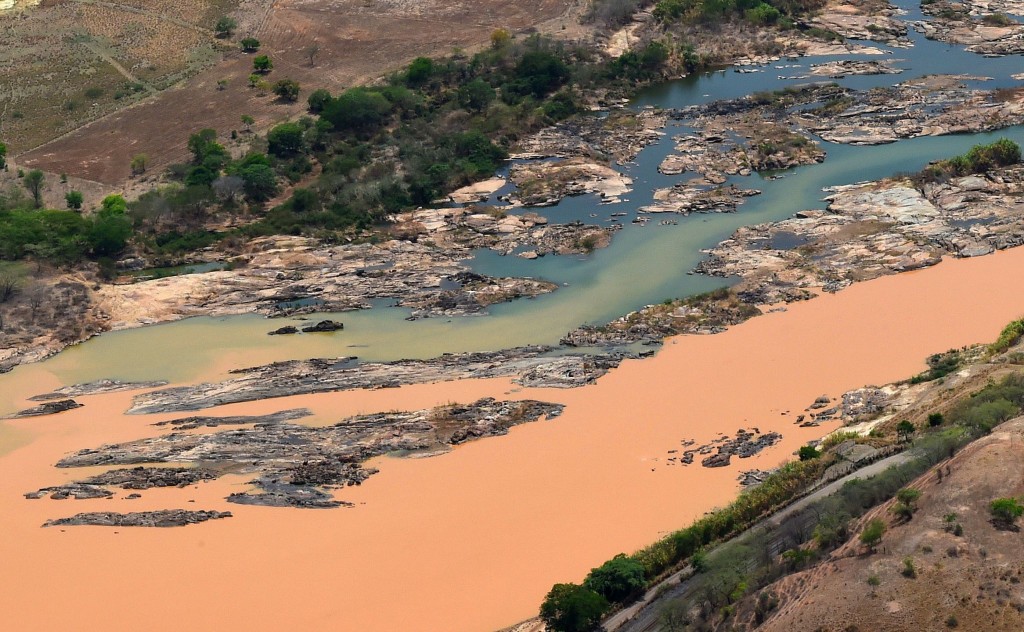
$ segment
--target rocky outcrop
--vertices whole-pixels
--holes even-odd
[[[891,181],[834,188],[827,211],[802,211],[790,219],[738,229],[730,238],[709,251],[709,257],[698,266],[698,271],[717,276],[743,276],[738,292],[752,292],[759,302],[779,302],[795,289],[821,288],[833,292],[854,282],[936,264],[945,256],[977,256],[1024,243],[1024,222],[1020,215],[1017,199],[1024,186],[1024,167],[1018,166],[979,176],[956,178],[948,182],[923,185],[923,192],[906,181]]]
[[[504,256],[512,254],[526,258],[557,254],[587,253],[607,246],[618,226],[603,227],[575,222],[564,224],[550,224],[548,219],[535,213],[510,214],[504,209],[480,209],[468,207],[456,208],[422,209],[397,216],[398,230],[423,236],[442,249],[469,253],[474,249],[487,248]]]
[[[355,358],[296,360],[232,371],[237,377],[221,382],[169,388],[136,396],[128,413],[135,414],[196,410],[231,403],[286,396],[367,388],[384,388],[410,384],[455,380],[464,378],[515,377],[517,382],[526,386],[568,388],[590,383],[617,365],[623,356],[551,355],[552,347],[530,346],[492,352],[448,354],[430,360],[404,360],[392,362],[372,362],[350,365]]]
[[[660,343],[666,337],[682,334],[707,334],[720,333],[728,327],[742,322],[761,313],[754,305],[744,301],[730,290],[723,289],[708,293],[647,306],[604,325],[597,326],[585,325],[570,332],[561,339],[561,344],[576,347],[603,346],[618,346],[641,342],[648,344]]]
[[[782,435],[776,432],[761,433],[756,427],[751,430],[741,429],[736,432],[735,437],[724,435],[708,443],[693,447],[696,443],[692,440],[682,441],[683,450],[669,450],[666,462],[670,465],[679,464],[684,466],[692,464],[697,456],[705,456],[701,460],[701,466],[711,468],[729,466],[732,456],[748,458],[757,454],[781,441]]]
[[[284,326],[279,328],[272,331],[268,332],[268,335],[290,335],[299,333],[299,329],[294,326]]]
[[[446,279],[455,289],[435,291],[400,299],[396,305],[412,309],[411,319],[439,316],[451,316],[481,313],[486,306],[526,297],[534,297],[557,289],[557,284],[541,280],[510,278],[496,279],[468,271],[455,274]]]
[[[59,486],[43,488],[35,492],[25,494],[25,498],[38,499],[48,495],[52,499],[66,499],[72,497],[79,499],[104,498],[112,497],[113,493],[105,487],[117,487],[128,490],[143,490],[158,487],[183,487],[203,481],[215,479],[220,475],[206,468],[162,467],[145,467],[141,467],[112,470],[83,480]]]
[[[509,199],[514,204],[530,207],[552,206],[565,197],[594,193],[600,197],[603,203],[613,203],[621,201],[621,196],[630,191],[632,180],[612,168],[581,157],[553,161],[532,161],[513,165],[509,178],[518,186]]]
[[[894,68],[891,61],[841,60],[812,64],[810,72],[811,75],[833,78],[841,78],[849,76],[864,75],[899,74],[903,70]]]
[[[338,331],[345,329],[343,323],[337,322],[329,319],[327,320],[322,320],[313,325],[302,327],[302,333],[326,333]]]
[[[898,46],[910,46],[907,36],[907,25],[897,17],[899,9],[885,1],[871,0],[855,2],[848,0],[831,0],[825,7],[811,22],[814,26],[831,31],[850,39],[876,41]]]
[[[968,51],[989,56],[1000,56],[1024,53],[1024,25],[1006,14],[1005,10],[1019,15],[1024,9],[1019,1],[995,2],[968,0],[964,2],[955,2],[948,0],[936,0],[922,4],[922,11],[929,19],[915,23],[914,27],[928,38],[953,44],[964,45]]]
[[[84,406],[72,399],[62,399],[54,401],[48,401],[40,405],[19,411],[7,417],[9,418],[22,418],[52,415]]]
[[[224,417],[206,416],[193,416],[158,422],[152,425],[159,426],[170,425],[176,430],[189,430],[201,427],[216,427],[224,425],[273,424],[299,419],[313,415],[309,409],[301,408],[276,412],[267,415],[251,416],[228,416]]]
[[[47,521],[43,526],[47,527],[60,526],[81,526],[85,525],[113,527],[175,527],[201,523],[210,520],[228,518],[232,516],[231,512],[209,511],[191,511],[177,509],[167,510],[125,513],[101,512],[80,513],[68,518],[64,518]]]
[[[666,120],[664,113],[654,110],[635,112],[624,110],[613,110],[605,117],[579,117],[567,120],[542,130],[520,141],[514,149],[512,159],[565,158],[582,157],[602,163],[613,161],[622,165],[634,159],[643,148],[659,139]]]
[[[188,468],[142,467],[112,470],[71,485],[42,489],[26,497],[37,498],[50,493],[58,497],[111,497],[105,486],[118,486],[124,489],[144,489],[157,486],[181,486],[215,478],[225,472],[256,474],[251,482],[258,491],[234,493],[227,499],[234,503],[307,508],[330,508],[351,505],[335,499],[329,490],[362,483],[378,470],[361,467],[364,460],[383,454],[435,454],[475,438],[504,434],[513,426],[559,415],[564,406],[531,400],[499,401],[488,398],[466,405],[453,404],[417,411],[354,416],[327,427],[314,427],[283,423],[257,423],[252,427],[209,433],[176,432],[162,436],[80,451],[56,463],[61,468],[119,465],[141,463],[196,463],[202,467]]]
[[[200,315],[212,316],[253,312],[274,316],[370,308],[372,299],[389,298],[430,304],[430,297],[445,291],[459,292],[460,288],[443,289],[452,276],[468,271],[463,250],[450,251],[428,244],[394,240],[379,244],[324,246],[311,239],[292,237],[273,237],[254,240],[240,257],[234,269],[171,277],[127,285],[103,286],[98,292],[100,308],[109,315],[109,328],[118,329]],[[461,314],[482,312],[489,304],[515,296],[529,296],[553,290],[555,286],[540,284],[530,279],[488,278],[492,291],[483,293],[478,289],[457,301]],[[436,314],[452,315],[447,310]]]
[[[167,385],[167,381],[129,382],[105,379],[92,382],[77,384],[57,389],[52,392],[31,397],[30,401],[45,401],[82,396],[124,391],[159,387]]]

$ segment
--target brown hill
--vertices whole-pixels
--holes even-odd
[[[790,575],[765,588],[762,592],[777,596],[780,604],[758,629],[769,631],[810,631],[943,630],[947,629],[1016,631],[1024,629],[1024,535],[1019,531],[998,528],[990,519],[989,504],[994,498],[1024,496],[1024,417],[1002,424],[991,434],[971,444],[953,458],[933,468],[909,486],[921,491],[918,510],[909,522],[898,522],[890,511],[894,501],[885,502],[861,518],[855,532],[873,518],[884,519],[888,528],[876,553],[869,553],[856,537],[810,569]],[[758,595],[751,595],[737,610],[741,629],[754,629],[752,611]],[[909,561],[915,570],[911,578],[905,570]]]

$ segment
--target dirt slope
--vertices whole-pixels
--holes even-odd
[[[1024,495],[1024,417],[999,426],[994,433],[971,445],[912,484],[921,491],[920,509],[909,523],[897,524],[889,511],[892,502],[879,506],[862,519],[861,524],[875,517],[883,518],[889,525],[878,552],[868,555],[855,538],[817,567],[786,577],[765,589],[779,595],[781,605],[759,629],[767,631],[943,630],[947,629],[1016,631],[1024,628],[1024,536],[1020,531],[999,530],[991,523],[987,505],[995,498]],[[917,572],[914,579],[902,575],[906,558],[910,558]],[[880,584],[873,590],[867,581],[876,575]],[[964,533],[958,537],[951,530],[958,522]],[[948,514],[957,514],[952,523],[944,519]]]

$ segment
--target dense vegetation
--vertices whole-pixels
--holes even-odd
[[[86,257],[103,258],[114,257],[123,251],[132,232],[131,225],[125,213],[126,207],[124,199],[118,195],[111,195],[104,199],[100,208],[93,216],[86,217],[72,210],[37,210],[17,196],[0,198],[0,259],[15,260],[29,256],[63,265],[73,264]]]
[[[1021,150],[1018,144],[1008,139],[1003,138],[988,145],[975,145],[965,154],[931,164],[921,172],[919,179],[924,182],[936,182],[945,181],[951,178],[983,173],[995,168],[1013,165],[1021,162]]]

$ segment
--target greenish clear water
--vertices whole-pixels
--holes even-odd
[[[631,225],[635,209],[651,202],[653,191],[687,177],[659,175],[657,166],[673,149],[672,137],[688,131],[684,125],[670,124],[662,141],[645,149],[624,171],[634,179],[634,190],[620,204],[601,205],[595,196],[573,197],[542,211],[553,223],[578,219],[590,223],[607,223],[613,212],[628,212],[611,246],[587,256],[550,256],[531,261],[479,251],[471,266],[484,274],[545,278],[563,286],[551,295],[491,307],[489,316],[405,320],[409,311],[381,304],[369,311],[309,316],[310,320],[325,317],[345,322],[344,332],[270,337],[265,332],[296,321],[292,319],[268,320],[254,315],[197,319],[106,334],[65,351],[37,368],[21,367],[15,373],[44,369],[67,383],[103,378],[188,380],[207,372],[211,366],[233,366],[295,358],[354,355],[370,361],[435,356],[445,352],[488,350],[535,343],[554,344],[566,332],[583,323],[604,323],[647,304],[706,291],[729,281],[689,274],[707,249],[741,226],[785,218],[802,209],[823,208],[823,187],[880,178],[900,172],[920,170],[929,161],[961,153],[972,145],[1005,136],[1024,143],[1024,128],[1018,127],[989,134],[920,138],[882,146],[860,147],[824,143],[829,156],[824,163],[791,170],[777,181],[754,176],[733,178],[740,187],[761,189],[763,194],[747,199],[737,213],[681,216],[676,225],[658,226],[657,217],[647,226]],[[1009,74],[1020,70],[1019,58],[987,59],[913,35],[915,48],[894,50],[907,74],[849,78],[842,83],[859,88],[890,84],[923,74],[939,72],[985,73],[998,79],[985,86],[1010,85]],[[777,79],[779,74],[796,75],[801,68],[768,69],[756,74],[716,72],[644,90],[635,104],[677,107],[801,82]],[[819,58],[779,64],[801,64],[804,69]],[[5,377],[0,375],[0,393]]]

